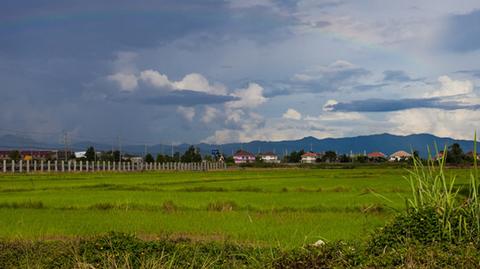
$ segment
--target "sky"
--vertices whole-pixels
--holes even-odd
[[[105,142],[120,138],[127,143],[223,143],[262,140],[272,141],[298,139],[308,136],[320,138],[389,133],[402,135],[424,133],[471,140],[480,122],[480,1],[467,0],[427,0],[421,1],[345,0],[160,0],[156,1],[98,0],[69,1],[57,0],[5,0],[0,3],[0,134],[11,133],[23,134],[39,140],[59,140],[65,131],[72,139]]]

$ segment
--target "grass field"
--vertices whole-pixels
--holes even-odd
[[[224,240],[259,245],[286,247],[295,247],[321,239],[328,240],[360,240],[366,238],[374,228],[382,225],[392,217],[396,210],[402,210],[410,191],[408,182],[402,177],[408,173],[405,169],[385,168],[363,168],[353,169],[259,169],[207,172],[170,172],[71,174],[0,175],[0,239],[58,239],[97,234],[112,231],[134,233],[142,238],[185,237],[201,240]],[[465,170],[455,170],[461,182],[466,174]]]

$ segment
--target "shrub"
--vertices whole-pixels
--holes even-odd
[[[407,200],[407,211],[397,217],[389,224],[374,234],[368,248],[374,252],[385,251],[386,248],[395,248],[408,243],[419,243],[425,245],[437,243],[473,243],[477,246],[480,242],[480,202],[478,198],[478,170],[476,160],[474,164],[474,169],[470,172],[468,192],[464,200],[458,195],[460,190],[454,188],[456,176],[447,177],[445,170],[446,153],[440,160],[435,161],[430,158],[425,166],[418,158],[413,158],[413,167],[407,178],[411,186],[412,198]],[[476,156],[476,142],[474,148],[474,156]]]

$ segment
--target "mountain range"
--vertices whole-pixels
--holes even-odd
[[[319,139],[310,136],[297,140],[273,141],[253,141],[246,143],[232,143],[217,145],[202,143],[195,145],[203,155],[210,154],[212,150],[217,149],[227,155],[231,155],[240,148],[253,153],[268,152],[274,152],[281,156],[287,153],[300,150],[319,152],[323,152],[329,150],[335,151],[339,154],[360,153],[378,151],[385,153],[387,155],[399,150],[403,150],[410,152],[417,149],[421,156],[428,156],[428,146],[432,152],[435,152],[435,143],[440,151],[446,146],[456,143],[460,144],[461,148],[466,152],[473,150],[473,141],[465,140],[461,140],[445,137],[440,137],[429,134],[415,134],[403,136],[385,133],[379,134],[352,137]],[[60,144],[40,142],[30,138],[13,135],[5,135],[0,138],[0,149],[64,149],[64,145]],[[155,155],[159,153],[166,154],[171,154],[176,151],[183,153],[191,144],[169,145],[156,144],[147,146],[143,145],[126,145],[122,146],[122,151],[132,154],[139,155],[143,155],[146,151]],[[98,143],[86,141],[80,141],[68,146],[71,149],[77,151],[84,151],[88,146],[93,146],[99,151],[103,151],[117,149],[116,145]]]

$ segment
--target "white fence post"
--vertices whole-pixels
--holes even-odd
[[[6,168],[7,164],[6,160],[3,160],[3,172],[6,173],[7,171],[7,166]]]

